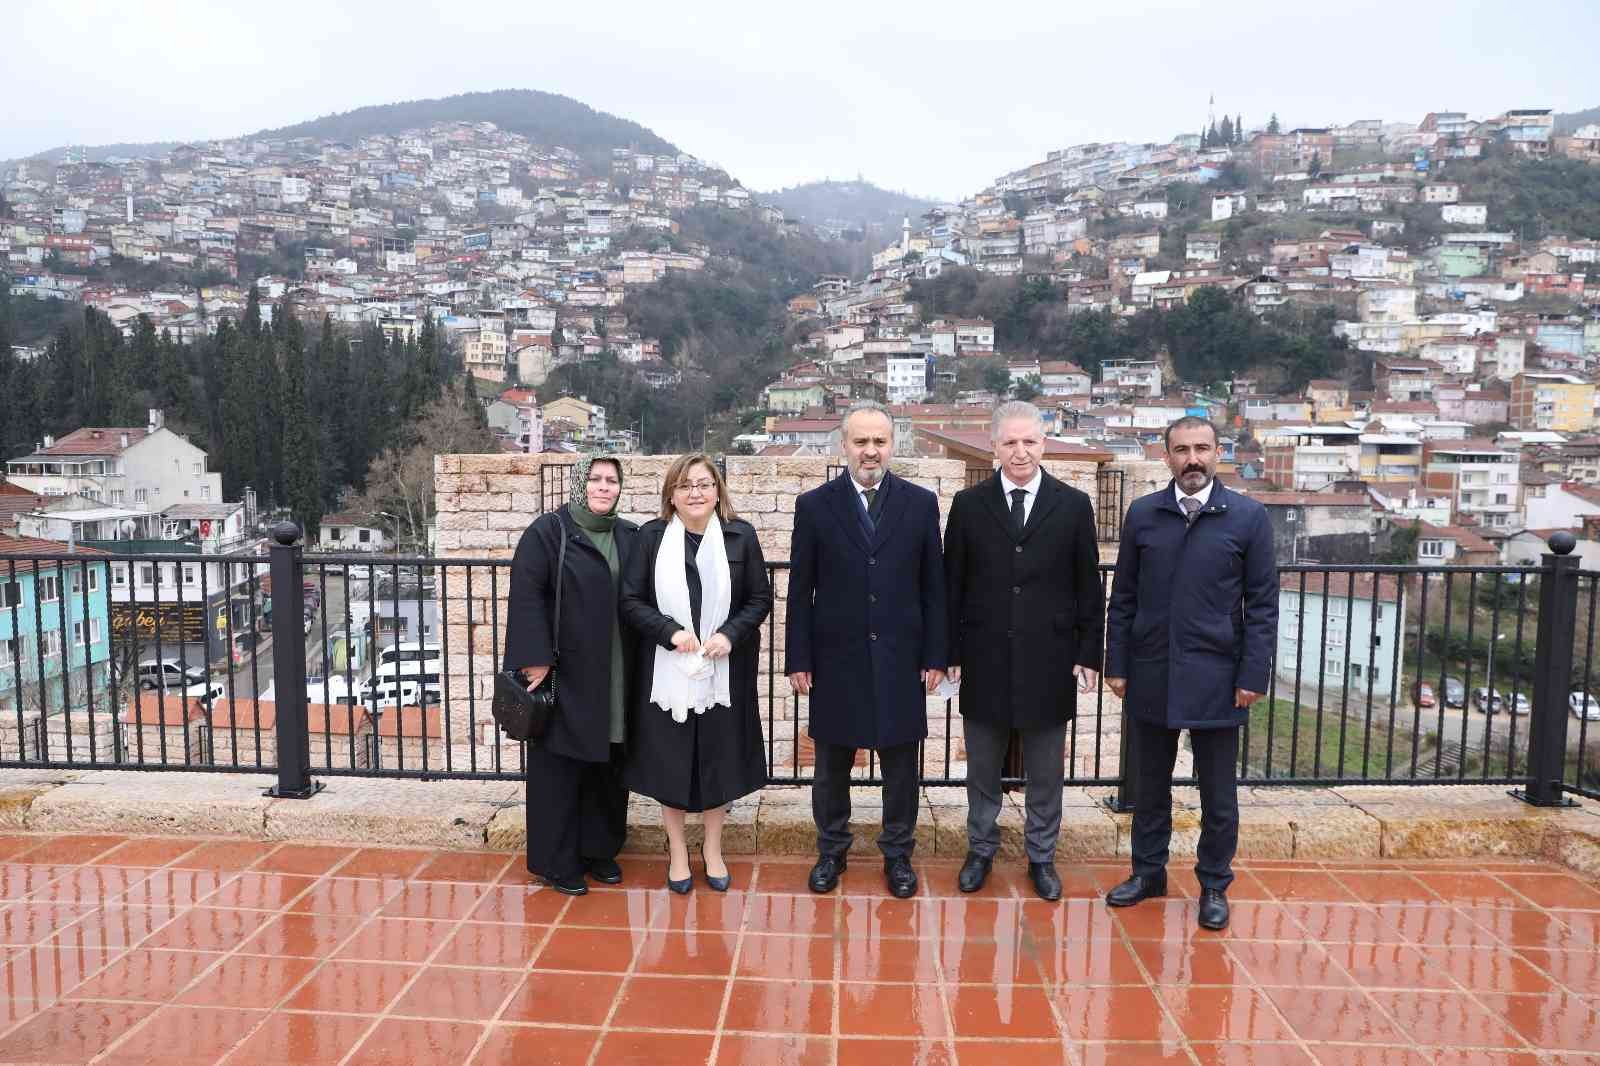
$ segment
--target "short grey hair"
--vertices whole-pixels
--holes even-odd
[[[991,423],[991,441],[998,440],[1001,427],[1006,421],[1028,419],[1035,423],[1043,435],[1044,425],[1042,414],[1037,406],[1027,401],[1014,400],[999,404],[994,410]]]
[[[884,405],[872,400],[858,400],[850,405],[841,419],[840,425],[841,435],[851,417],[859,413],[872,412],[880,414],[887,419],[890,425],[891,437],[894,432],[894,418]]]

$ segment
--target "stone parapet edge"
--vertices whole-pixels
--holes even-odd
[[[307,800],[274,799],[263,794],[275,780],[267,775],[168,772],[0,770],[0,832],[57,833],[82,832],[198,836],[518,851],[526,841],[522,787],[518,782],[426,781],[326,776],[324,791]],[[1541,809],[1522,804],[1499,786],[1241,788],[1240,858],[1357,861],[1366,858],[1522,858],[1555,862],[1585,875],[1600,878],[1600,803],[1586,800],[1571,808]],[[735,804],[725,829],[725,849],[737,855],[806,856],[816,851],[809,790],[803,787],[770,787]],[[1132,816],[1107,809],[1108,788],[1067,788],[1057,861],[1119,858],[1128,854]],[[966,853],[966,796],[962,788],[923,788],[916,843],[919,856],[958,859]],[[658,806],[651,800],[631,798],[628,851],[659,854],[666,846]],[[1193,856],[1199,830],[1198,797],[1191,788],[1174,790],[1173,857]],[[882,800],[876,788],[853,789],[853,851],[872,853]],[[1021,860],[1024,815],[1020,794],[1008,794],[1000,816],[1001,857]]]

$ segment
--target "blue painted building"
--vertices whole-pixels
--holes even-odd
[[[19,709],[26,719],[59,713],[68,708],[106,713],[111,710],[111,657],[110,591],[105,552],[81,548],[73,561],[39,561],[19,557],[27,553],[62,554],[62,543],[0,535],[0,724],[15,730]]]

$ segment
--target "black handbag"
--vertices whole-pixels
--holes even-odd
[[[556,677],[559,658],[559,637],[566,534],[563,527],[560,536],[555,597],[555,617],[552,636],[552,664],[544,680],[537,688],[530,691],[519,670],[501,670],[495,675],[492,714],[500,729],[511,739],[518,741],[539,741],[545,736],[558,709]]]

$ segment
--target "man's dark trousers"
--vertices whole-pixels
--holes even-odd
[[[1202,888],[1226,891],[1233,879],[1231,863],[1237,849],[1239,822],[1236,782],[1239,729],[1232,727],[1189,730],[1202,804],[1201,834],[1197,849],[1196,876]],[[1150,875],[1166,870],[1172,826],[1171,784],[1178,748],[1180,730],[1170,729],[1129,716],[1137,753],[1137,775],[1131,846],[1133,875]]]
[[[883,780],[882,794],[883,804],[882,829],[877,842],[884,857],[910,857],[914,846],[914,827],[917,819],[920,793],[918,786],[918,753],[920,741],[876,750],[877,764]],[[820,855],[843,855],[849,850],[853,837],[849,830],[850,804],[850,773],[859,749],[820,742],[815,744],[815,777],[812,788],[814,818],[818,829],[818,850]]]

